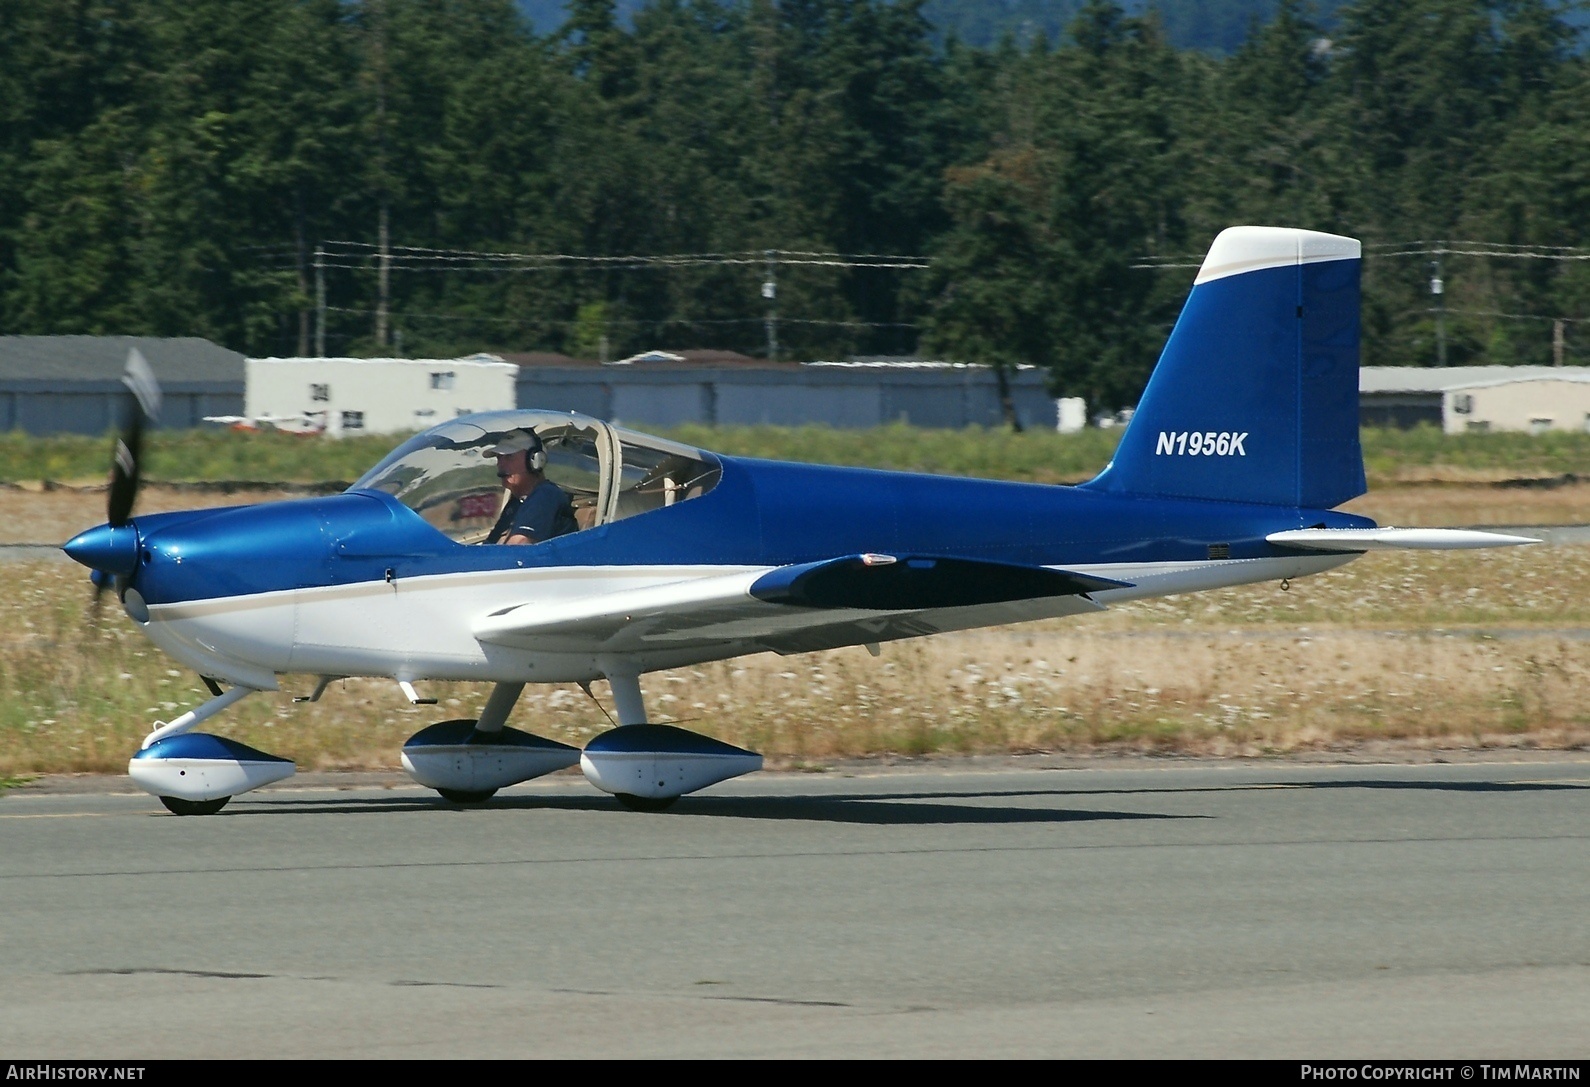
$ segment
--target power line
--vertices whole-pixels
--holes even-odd
[[[1386,257],[1463,255],[1510,259],[1527,259],[1565,261],[1590,261],[1590,247],[1530,245],[1467,240],[1413,240],[1401,242],[1373,243],[1363,246],[1365,256]],[[1139,270],[1198,268],[1202,266],[1203,256],[1187,254],[1160,257],[1144,256],[1129,267]]]
[[[1467,241],[1416,241],[1403,243],[1382,243],[1367,247],[1376,257],[1465,255],[1496,258],[1565,261],[1590,261],[1590,249],[1566,246],[1539,246]]]
[[[763,270],[762,298],[772,300],[777,267],[788,266],[913,270],[929,268],[930,258],[910,255],[857,254],[822,251],[770,249],[748,252],[600,255],[470,250],[394,245],[384,241],[379,244],[345,240],[322,241],[314,249],[316,353],[322,356],[327,312],[367,315],[373,311],[327,306],[325,296],[325,271],[380,272],[379,306],[375,311],[378,333],[384,327],[388,298],[386,277],[392,272],[469,273],[505,274],[588,269],[597,271],[662,270],[692,267],[757,267]],[[915,323],[784,318],[783,323],[806,326],[860,329],[918,329]],[[406,319],[487,322],[503,325],[544,324],[570,326],[576,323],[448,314],[407,313]],[[249,247],[249,251],[259,253],[268,267],[279,270],[297,269],[301,250],[279,245]],[[669,324],[693,326],[746,324],[759,319],[711,319],[696,321],[664,318],[660,320],[612,321],[617,325],[665,327]],[[769,358],[777,357],[776,326],[781,319],[771,310],[759,320],[768,328]]]
[[[764,266],[770,259],[784,265],[912,270],[929,268],[930,258],[911,255],[865,254],[784,250],[745,252],[604,255],[457,250],[409,246],[393,246],[389,248],[391,269],[407,271],[465,271],[520,272],[557,270],[584,267],[607,270],[635,270],[717,266]],[[361,271],[369,269],[380,254],[380,247],[371,243],[334,240],[321,243],[322,267]],[[285,254],[264,249],[265,255],[279,260]]]
[[[1449,309],[1446,312],[1455,314],[1518,320],[1532,320],[1569,323],[1579,323],[1588,319],[1581,317],[1567,317],[1530,314],[1520,314],[1489,310]]]
[[[528,324],[573,327],[581,323],[575,320],[532,319],[460,314],[427,313],[414,311],[394,311],[393,316],[408,319],[490,323],[516,325]],[[728,318],[724,319],[671,317],[656,319],[606,319],[602,323],[606,325],[635,327],[677,325],[698,326],[761,324],[763,317]],[[907,322],[877,322],[846,320],[787,318],[779,317],[780,323],[829,327],[918,329],[919,324]],[[327,306],[326,311],[369,317],[375,313],[374,309]]]

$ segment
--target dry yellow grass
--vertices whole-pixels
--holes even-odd
[[[1435,527],[1481,525],[1590,524],[1590,483],[1557,486],[1507,487],[1485,483],[1427,483],[1375,490],[1342,506],[1343,510],[1371,517],[1381,524]]]

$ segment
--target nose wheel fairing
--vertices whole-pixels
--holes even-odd
[[[128,774],[139,787],[165,801],[172,798],[192,804],[222,800],[292,776],[297,768],[291,760],[260,751],[238,741],[203,733],[188,732],[156,740],[136,753],[129,761]],[[194,810],[177,814],[201,814],[206,812]]]

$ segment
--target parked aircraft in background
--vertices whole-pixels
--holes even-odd
[[[1101,611],[1112,602],[1317,574],[1378,548],[1465,548],[1534,542],[1480,531],[1384,528],[1334,508],[1366,490],[1358,436],[1359,242],[1295,229],[1235,227],[1217,237],[1111,464],[1093,481],[1071,488],[725,457],[576,414],[521,410],[462,416],[409,439],[339,496],[132,518],[142,420],[157,399],[146,370],[128,379],[142,406],[118,450],[108,521],[65,544],[157,646],[203,675],[215,698],[152,731],[129,764],[133,779],[180,815],[215,812],[233,795],[292,774],[292,762],[194,728],[249,694],[275,690],[283,673],[319,676],[312,701],[341,676],[390,677],[414,703],[425,680],[472,680],[495,685],[479,718],[434,723],[406,741],[401,759],[414,778],[454,802],[480,802],[498,789],[578,762],[591,782],[634,808],[661,808],[680,795],[761,767],[761,757],[686,729],[647,723],[640,677],[658,670],[766,651],[788,654],[895,640],[952,630]],[[574,530],[532,545],[485,544],[503,502],[494,450],[535,434],[547,475],[569,496]],[[507,726],[525,683],[575,683],[610,682],[619,724],[578,750]]]

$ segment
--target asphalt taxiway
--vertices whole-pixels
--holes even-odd
[[[13,790],[0,795],[0,1052],[32,1058],[343,1056],[1271,1056],[1584,1057],[1590,1030],[1590,758],[1582,754],[1453,764],[1327,765],[1280,762],[961,763],[750,776],[684,799],[665,815],[632,813],[568,776],[517,787],[476,809],[455,808],[418,789],[325,778],[244,795],[215,817],[175,818],[142,793]]]

